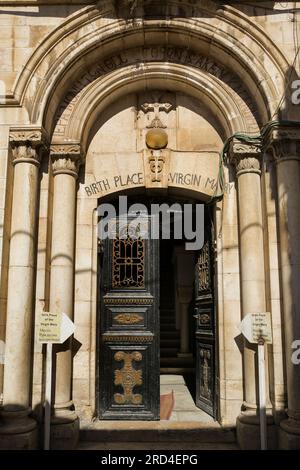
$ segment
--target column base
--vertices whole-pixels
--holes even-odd
[[[279,448],[289,450],[300,450],[300,423],[298,420],[290,419],[286,419],[280,423],[279,438]]]
[[[66,410],[55,410],[55,415],[51,419],[50,444],[50,450],[69,450],[76,449],[78,444],[79,436],[79,419],[74,411]]]
[[[252,411],[245,411],[240,414],[237,419],[237,440],[239,447],[243,450],[253,450],[261,448],[260,433],[260,424],[259,417]],[[274,424],[272,415],[267,415],[267,448],[271,450],[277,449],[278,445],[278,426]]]
[[[33,450],[38,448],[38,435],[37,422],[28,416],[30,410],[24,410],[8,411],[4,410],[0,412],[3,419],[3,424],[0,425],[0,450]]]

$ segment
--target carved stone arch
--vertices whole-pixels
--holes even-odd
[[[31,123],[43,123],[47,129],[51,131],[53,118],[61,100],[72,82],[78,78],[86,67],[100,60],[102,56],[110,52],[122,50],[125,45],[141,45],[154,44],[161,40],[164,44],[184,45],[188,50],[192,43],[199,53],[205,54],[213,59],[217,57],[239,76],[246,85],[258,109],[262,123],[267,121],[274,112],[280,98],[284,91],[284,74],[288,66],[283,56],[260,28],[233,7],[226,6],[217,8],[215,2],[210,2],[206,9],[200,4],[191,6],[188,1],[180,3],[182,12],[185,8],[193,8],[194,18],[186,18],[178,14],[178,2],[172,1],[168,5],[173,5],[174,15],[166,19],[135,18],[134,20],[116,19],[113,13],[113,2],[105,2],[103,8],[97,5],[86,7],[70,17],[57,29],[50,34],[37,49],[24,68],[7,103],[21,104],[27,109]],[[205,21],[208,7],[211,17],[209,22]]]
[[[223,81],[215,76],[199,69],[180,64],[149,62],[145,66],[142,72],[133,74],[131,65],[124,67],[104,76],[100,76],[81,89],[78,82],[70,92],[70,101],[66,100],[59,114],[52,138],[53,142],[80,141],[84,149],[86,148],[90,131],[95,121],[103,109],[126,93],[139,91],[149,88],[149,83],[153,89],[166,89],[174,91],[182,91],[196,98],[215,114],[220,126],[221,135],[224,140],[236,132],[257,133],[259,129],[255,117],[242,97]],[[87,77],[83,77],[81,83],[87,82]],[[79,90],[76,95],[75,89]]]

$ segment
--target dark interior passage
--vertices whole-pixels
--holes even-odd
[[[174,240],[160,240],[160,362],[161,374],[171,374],[192,375],[194,372],[194,358],[192,354],[186,357],[180,357],[180,308],[176,296],[176,244]],[[193,349],[193,323],[192,306],[191,304],[190,319],[190,342],[191,352]],[[189,383],[191,380],[187,377]]]

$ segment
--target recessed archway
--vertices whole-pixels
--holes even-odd
[[[284,74],[288,67],[285,59],[263,31],[245,16],[231,7],[218,10],[214,2],[204,8],[199,7],[199,16],[195,10],[193,19],[183,17],[192,6],[183,3],[180,12],[174,3],[174,16],[167,19],[151,19],[146,17],[134,20],[122,19],[116,21],[113,4],[107,4],[103,9],[96,7],[86,7],[69,18],[65,24],[53,32],[33,54],[17,81],[12,94],[11,102],[21,104],[27,110],[30,122],[44,125],[47,131],[51,132],[54,115],[60,103],[72,84],[92,65],[129,47],[146,47],[164,45],[184,48],[188,52],[200,54],[213,60],[232,72],[239,81],[243,82],[251,99],[255,102],[261,123],[265,123],[274,113],[279,100],[284,92]],[[204,20],[207,14],[214,18],[215,26]],[[89,28],[85,28],[88,20]],[[263,63],[259,57],[264,57]]]

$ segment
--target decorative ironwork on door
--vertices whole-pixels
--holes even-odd
[[[198,258],[197,265],[198,291],[198,295],[210,289],[211,283],[211,278],[210,267],[211,269],[210,260],[209,248],[210,249],[209,241],[208,240],[204,242],[203,247],[200,252]]]
[[[118,237],[113,240],[112,279],[112,288],[119,288],[125,287],[133,289],[145,287],[145,275],[144,271],[145,255],[145,241],[141,237],[134,239],[128,234],[125,239]]]
[[[100,419],[153,420],[159,419],[159,315],[158,308],[159,302],[158,245],[159,241],[150,239],[151,217],[145,217],[141,227],[132,225],[130,218],[125,226],[118,217],[113,223],[116,234],[113,239],[106,238],[103,242],[103,252],[99,260],[99,295],[98,310],[100,326],[99,351],[99,392],[98,399]]]
[[[218,391],[216,384],[217,369],[216,364],[216,317],[214,297],[214,231],[210,209],[206,207],[205,218],[205,237],[204,244],[199,253],[195,269],[195,310],[196,326],[195,330],[196,354],[196,402],[197,406],[216,418],[217,415]]]

